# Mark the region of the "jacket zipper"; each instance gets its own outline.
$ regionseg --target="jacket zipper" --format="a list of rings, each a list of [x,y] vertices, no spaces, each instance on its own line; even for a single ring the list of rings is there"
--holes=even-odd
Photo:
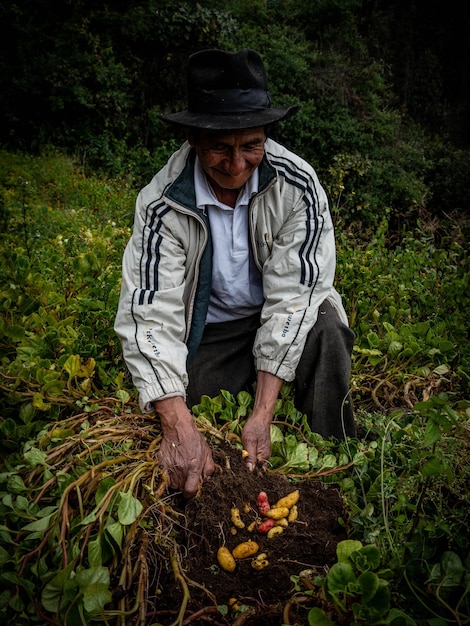
[[[183,206],[173,201],[166,197],[164,197],[165,202],[174,209],[197,220],[202,226],[205,237],[203,244],[200,249],[196,258],[196,267],[194,279],[189,298],[188,305],[188,310],[185,335],[184,339],[185,343],[188,340],[191,327],[195,297],[196,293],[200,271],[200,262],[207,245],[208,237],[208,231],[207,226],[203,219],[197,215],[194,211]]]

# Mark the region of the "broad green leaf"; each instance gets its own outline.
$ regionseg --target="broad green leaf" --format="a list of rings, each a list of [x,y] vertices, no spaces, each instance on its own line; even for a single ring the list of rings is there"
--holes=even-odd
[[[357,540],[343,540],[337,544],[336,551],[338,563],[343,563],[349,561],[350,555],[354,552],[360,550],[362,547],[362,543]]]
[[[76,575],[76,581],[82,592],[90,585],[97,583],[101,583],[109,586],[110,582],[110,577],[108,569],[102,566],[95,566],[97,567],[92,567],[78,571]]]
[[[327,587],[329,592],[336,597],[346,592],[349,584],[355,582],[356,578],[352,566],[348,563],[335,563],[328,572],[327,579]]]
[[[321,470],[335,468],[338,464],[336,456],[332,454],[325,454],[321,461]]]
[[[22,528],[23,531],[32,532],[44,532],[50,527],[52,519],[57,513],[55,512],[48,515],[28,524]]]
[[[431,572],[431,580],[437,584],[444,587],[455,587],[459,586],[465,573],[465,569],[459,556],[453,552],[447,551],[442,554],[440,563],[434,565]]]
[[[307,470],[309,466],[308,455],[308,449],[307,444],[302,442],[297,444],[294,449],[289,451],[287,458],[287,464],[292,468]]]
[[[377,616],[381,616],[389,609],[390,605],[390,592],[389,587],[386,581],[379,579],[379,585],[375,593],[368,599],[366,603],[368,608],[374,612]]]
[[[379,577],[375,573],[371,572],[365,572],[359,576],[358,580],[362,593],[364,601],[367,604],[371,598],[375,595],[379,587]]]
[[[8,552],[3,546],[0,546],[0,565],[5,565],[9,560],[14,561],[14,559],[13,555]]]
[[[444,470],[444,467],[441,461],[436,457],[432,457],[420,468],[420,472],[424,477],[431,476],[438,476],[442,474]]]
[[[31,447],[28,451],[24,453],[23,457],[25,461],[29,468],[33,469],[39,465],[44,465],[47,458],[47,454],[43,451],[35,447]]]
[[[127,391],[123,389],[120,389],[116,391],[116,398],[121,401],[122,404],[126,404],[130,399],[130,395]]]
[[[89,541],[87,546],[88,560],[91,567],[97,567],[103,565],[102,561],[101,548],[101,540],[99,536],[97,538]]]
[[[142,511],[143,507],[141,503],[128,492],[120,492],[120,501],[118,507],[118,518],[120,523],[124,525],[129,525],[135,522],[138,517]]]
[[[280,428],[276,425],[271,424],[270,428],[271,442],[272,444],[276,443],[281,442],[284,440],[284,436]]]
[[[84,607],[88,614],[93,615],[102,613],[106,604],[110,603],[112,599],[112,595],[109,589],[109,584],[101,583],[97,582],[89,585],[83,590],[83,599]]]
[[[62,608],[68,606],[75,596],[77,592],[77,583],[75,579],[73,570],[74,564],[70,563],[66,568],[54,576],[45,586],[41,595],[41,603],[44,608],[52,613],[56,613]]]
[[[124,530],[122,524],[117,521],[116,522],[108,523],[105,528],[105,530],[112,538],[116,544],[120,547],[122,546],[122,542],[124,535]]]
[[[324,611],[316,607],[310,610],[308,614],[308,622],[309,626],[335,626],[335,623],[328,618],[325,614]]]
[[[26,487],[24,483],[22,478],[17,474],[13,474],[8,478],[7,483],[7,489],[10,493],[17,494],[21,494],[26,492]]]
[[[380,552],[378,547],[371,544],[363,546],[360,550],[360,553],[366,558],[369,565],[371,569],[377,569],[380,565]]]
[[[439,427],[437,423],[433,420],[429,420],[426,425],[426,427],[423,442],[423,446],[426,447],[432,446],[435,442],[439,440],[441,436],[441,432]]]
[[[98,505],[112,487],[114,486],[116,481],[113,477],[107,477],[102,480],[99,484],[95,494],[95,503]]]
[[[70,355],[63,365],[63,369],[68,373],[70,378],[73,378],[79,375],[81,367],[81,361],[79,355]]]
[[[392,608],[389,613],[387,617],[387,621],[385,623],[389,626],[416,626],[416,622],[410,617],[398,609]],[[442,622],[444,623],[440,626],[446,626],[446,622]],[[427,623],[431,626],[431,620]]]

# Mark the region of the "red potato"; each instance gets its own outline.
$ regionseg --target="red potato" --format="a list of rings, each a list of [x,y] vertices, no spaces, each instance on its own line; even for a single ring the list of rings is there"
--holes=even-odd
[[[258,527],[258,531],[259,533],[264,534],[268,532],[275,524],[275,520],[273,519],[267,519],[261,523]]]
[[[267,494],[263,491],[261,491],[258,495],[257,500],[257,504],[259,512],[263,515],[265,515],[267,511],[269,511],[271,507],[270,506]]]

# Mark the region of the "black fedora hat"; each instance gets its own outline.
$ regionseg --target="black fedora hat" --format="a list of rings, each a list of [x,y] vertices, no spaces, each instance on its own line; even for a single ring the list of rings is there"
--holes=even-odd
[[[286,108],[272,108],[268,88],[268,80],[262,59],[256,51],[246,48],[234,53],[218,50],[205,50],[189,56],[187,72],[188,109],[177,113],[158,115],[163,121],[188,127],[218,130],[227,130],[244,129],[267,125],[291,116],[299,110],[299,105]]]

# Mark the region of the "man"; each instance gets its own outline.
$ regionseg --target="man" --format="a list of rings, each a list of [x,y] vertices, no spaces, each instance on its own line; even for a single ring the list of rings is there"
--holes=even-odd
[[[295,113],[299,108],[278,109],[271,106],[265,69],[259,54],[247,48],[236,53],[208,50],[191,55],[188,65],[188,110],[160,117],[185,128],[188,140],[138,195],[133,235],[124,253],[122,290],[115,328],[122,341],[124,357],[140,395],[142,411],[155,410],[164,432],[158,456],[169,475],[170,487],[181,490],[186,498],[195,494],[200,482],[215,471],[210,448],[196,428],[189,409],[205,394],[214,397],[222,388],[234,393],[256,386],[253,412],[244,426],[242,437],[249,469],[267,464],[271,451],[270,426],[278,394],[283,382],[295,380],[296,405],[307,414],[312,429],[326,437],[354,435],[354,420],[348,397],[351,352],[354,338],[334,283],[336,245],[326,196],[313,169],[303,160],[266,136],[268,126]]]

